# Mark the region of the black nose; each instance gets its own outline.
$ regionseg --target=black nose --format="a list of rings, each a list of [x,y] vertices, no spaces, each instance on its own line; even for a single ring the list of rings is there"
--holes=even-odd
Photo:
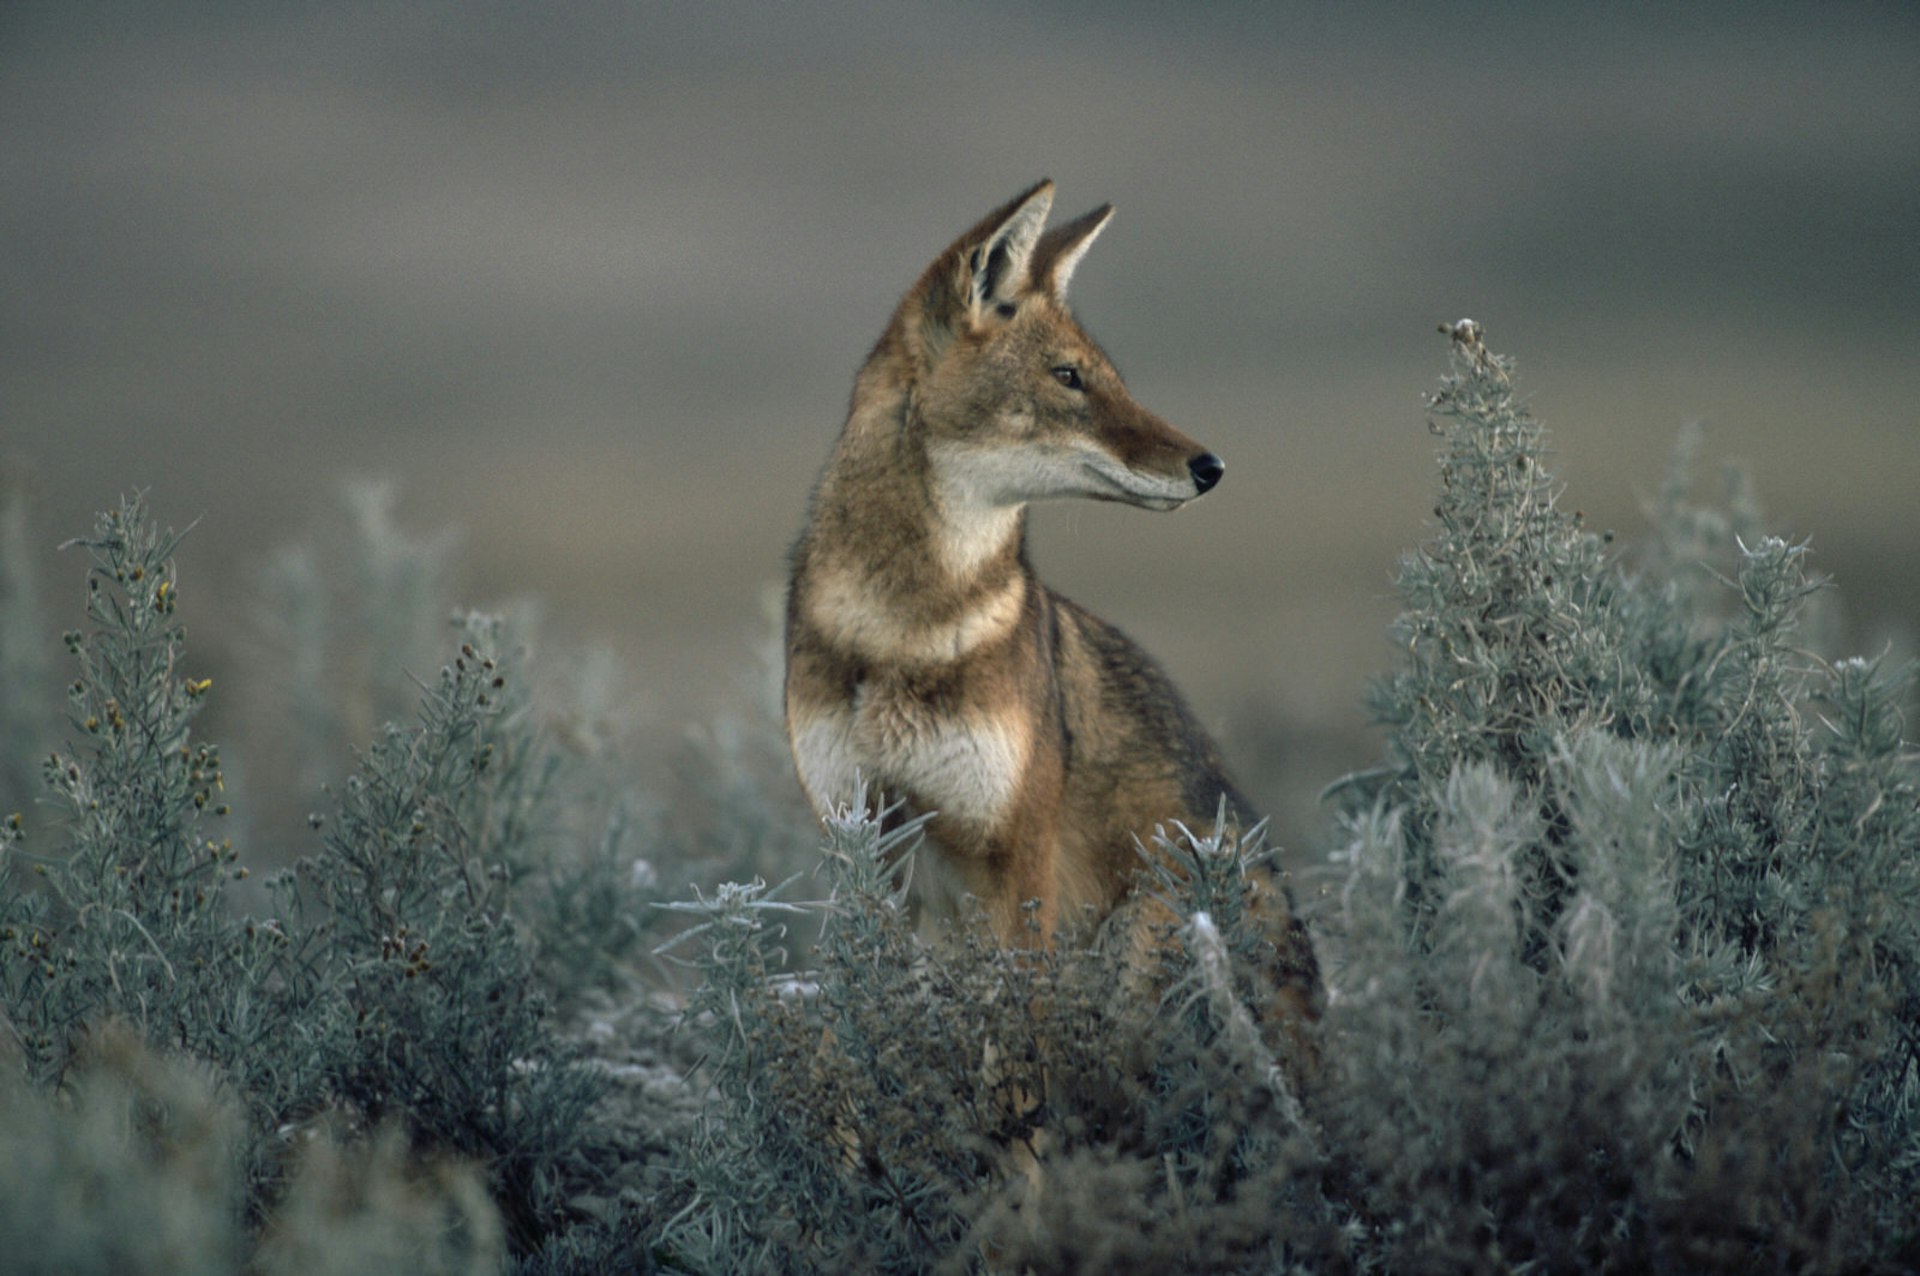
[[[1199,493],[1204,494],[1218,483],[1224,472],[1224,462],[1214,454],[1207,452],[1189,460],[1189,469]]]

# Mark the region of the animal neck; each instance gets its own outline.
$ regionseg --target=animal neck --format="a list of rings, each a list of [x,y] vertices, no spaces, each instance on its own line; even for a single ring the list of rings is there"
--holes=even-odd
[[[1023,557],[1027,507],[1023,504],[995,504],[978,500],[962,486],[942,483],[937,472],[928,469],[925,514],[930,553],[950,581],[958,584],[996,571],[1017,569]]]
[[[1024,601],[1029,573],[1024,554],[1025,506],[994,505],[967,499],[966,493],[941,482],[901,404],[883,420],[855,418],[849,424],[820,487],[802,555],[801,569],[808,579],[807,611],[814,624],[840,644],[870,658],[904,659],[915,663],[954,659],[1012,626]]]

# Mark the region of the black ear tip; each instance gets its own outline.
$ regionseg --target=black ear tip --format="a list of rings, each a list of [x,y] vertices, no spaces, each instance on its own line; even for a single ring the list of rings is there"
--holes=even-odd
[[[1216,485],[1224,473],[1224,462],[1212,452],[1204,452],[1188,461],[1189,469],[1199,493],[1204,494]]]

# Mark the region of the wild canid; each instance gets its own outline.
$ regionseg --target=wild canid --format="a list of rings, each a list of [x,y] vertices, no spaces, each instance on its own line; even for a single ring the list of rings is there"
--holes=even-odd
[[[1211,830],[1221,800],[1242,828],[1253,824],[1249,806],[1227,777],[1217,751],[1161,667],[1117,629],[1043,585],[1027,559],[1025,506],[1039,499],[1085,497],[1171,511],[1213,488],[1225,470],[1220,458],[1133,401],[1112,365],[1067,309],[1066,292],[1078,264],[1113,212],[1109,204],[1043,233],[1055,188],[1045,180],[977,223],[938,256],[908,291],[856,379],[848,420],[814,492],[809,522],[792,553],[786,632],[786,726],[800,780],[820,813],[848,804],[858,775],[912,813],[934,812],[912,869],[911,898],[922,919],[955,917],[976,898],[1003,944],[1042,944],[1108,918],[1127,903],[1142,864],[1138,842],[1172,821]],[[1311,1016],[1319,994],[1313,953],[1277,881],[1262,888],[1284,1001]],[[1133,903],[1127,926],[1146,927],[1154,910]]]

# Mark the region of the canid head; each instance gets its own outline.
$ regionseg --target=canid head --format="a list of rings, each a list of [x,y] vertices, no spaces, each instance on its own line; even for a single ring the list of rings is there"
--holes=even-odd
[[[1067,288],[1085,253],[1113,215],[1110,204],[1043,232],[1055,188],[1045,180],[979,222],[939,255],[907,294],[862,372],[857,396],[904,390],[907,422],[917,431],[936,493],[956,511],[986,512],[1050,498],[1086,497],[1169,511],[1206,492],[1218,482],[1225,467],[1218,457],[1135,402],[1108,358],[1075,320],[1066,303]]]

